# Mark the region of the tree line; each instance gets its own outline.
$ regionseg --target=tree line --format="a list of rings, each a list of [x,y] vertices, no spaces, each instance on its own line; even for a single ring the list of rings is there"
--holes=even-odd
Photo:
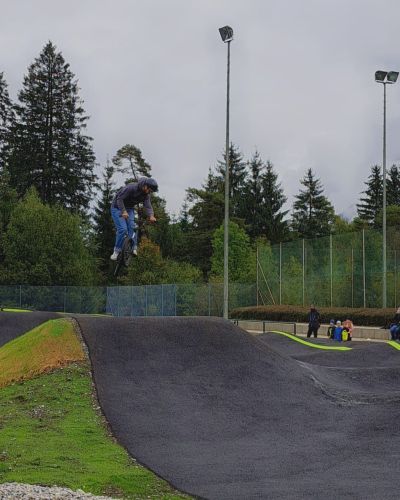
[[[109,210],[112,199],[118,187],[115,182],[116,174],[123,174],[127,182],[137,180],[141,175],[152,176],[152,167],[145,159],[140,149],[134,144],[124,144],[103,167],[100,178],[95,173],[96,161],[91,138],[86,131],[88,120],[79,92],[78,81],[63,56],[52,42],[48,42],[27,70],[15,103],[11,100],[4,74],[0,71],[0,284],[25,284],[82,285],[111,283],[113,279],[109,258],[114,242],[114,230]],[[257,151],[246,161],[237,145],[231,143],[229,151],[230,177],[230,276],[233,282],[255,282],[255,248],[259,241],[274,243],[302,238],[311,238],[368,227],[379,227],[382,223],[383,181],[379,165],[373,165],[364,191],[357,206],[357,217],[348,221],[336,214],[320,180],[310,168],[300,180],[301,188],[290,211],[285,209],[287,198],[272,162],[263,160]],[[223,271],[223,236],[225,155],[208,172],[202,187],[188,187],[179,217],[167,213],[165,200],[160,196],[153,196],[153,202],[159,223],[149,229],[142,243],[138,258],[119,283],[133,284],[177,282],[220,281]],[[400,169],[394,164],[389,171],[387,184],[388,224],[398,224],[400,220]]]

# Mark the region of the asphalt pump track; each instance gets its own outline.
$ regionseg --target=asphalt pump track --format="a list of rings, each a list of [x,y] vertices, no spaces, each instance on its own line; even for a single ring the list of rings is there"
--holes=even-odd
[[[351,351],[335,353],[310,353],[305,346],[292,346],[290,339],[268,342],[274,335],[255,338],[227,321],[209,318],[107,318],[78,316],[78,321],[88,347],[100,404],[116,438],[137,460],[181,490],[200,498],[220,500],[285,499],[394,499],[399,497],[397,465],[400,457],[400,393],[398,376],[400,353],[386,345],[361,345]]]

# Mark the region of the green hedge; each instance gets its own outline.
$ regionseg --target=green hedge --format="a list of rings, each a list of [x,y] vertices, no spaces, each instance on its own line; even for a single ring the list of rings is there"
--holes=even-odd
[[[382,309],[374,308],[365,308],[325,307],[317,308],[321,315],[322,323],[329,323],[330,319],[339,320],[343,321],[348,318],[353,321],[354,325],[363,326],[375,326],[384,328],[388,328],[395,314],[395,310],[391,308]],[[282,305],[276,305],[274,306],[257,306],[238,308],[231,310],[231,318],[245,320],[262,320],[286,322],[293,322],[308,323],[309,308],[300,306]]]

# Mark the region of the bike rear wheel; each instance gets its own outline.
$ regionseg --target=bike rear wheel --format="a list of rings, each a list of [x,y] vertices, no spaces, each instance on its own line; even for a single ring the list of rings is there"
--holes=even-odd
[[[126,236],[124,240],[121,253],[122,260],[123,266],[128,267],[130,263],[132,256],[132,239],[127,236]]]
[[[117,277],[121,271],[122,267],[128,267],[132,256],[132,245],[131,240],[127,235],[124,239],[121,251],[118,256],[116,266],[114,272],[114,276]]]

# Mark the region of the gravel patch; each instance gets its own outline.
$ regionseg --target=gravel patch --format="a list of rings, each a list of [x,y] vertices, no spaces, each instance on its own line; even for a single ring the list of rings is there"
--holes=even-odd
[[[66,488],[58,487],[45,487],[34,485],[15,483],[5,483],[0,485],[0,500],[82,500],[86,499],[107,500],[114,500],[110,497],[102,496],[97,496],[86,493],[81,490],[74,491]]]

